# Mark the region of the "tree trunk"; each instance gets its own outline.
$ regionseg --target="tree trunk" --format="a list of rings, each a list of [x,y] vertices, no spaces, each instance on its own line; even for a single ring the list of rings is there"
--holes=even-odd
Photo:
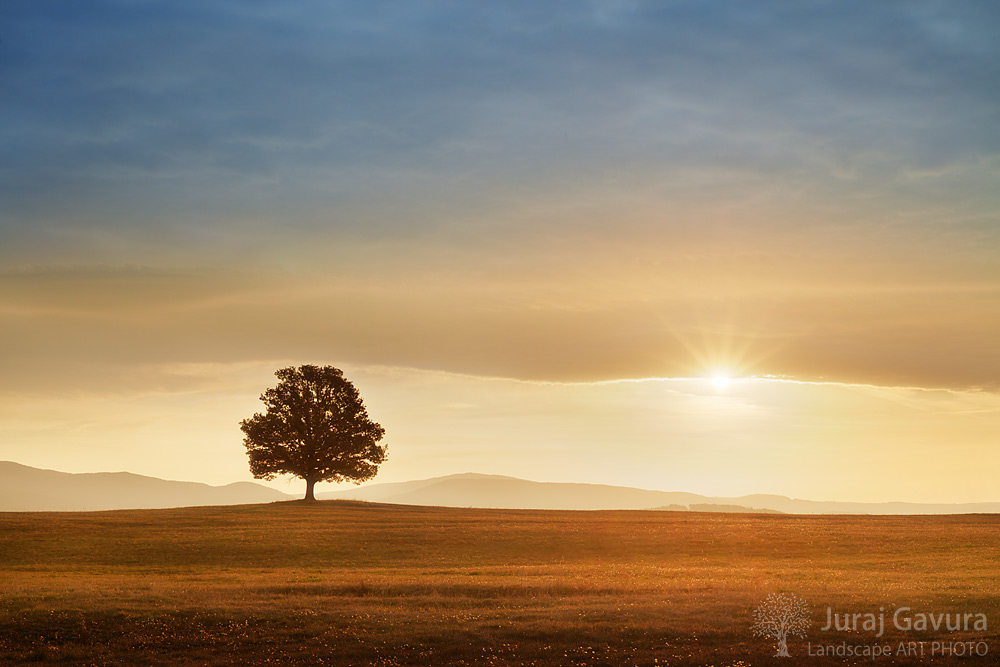
[[[775,657],[790,657],[787,646],[787,641],[785,635],[781,635],[777,638],[779,639],[778,647],[778,651]]]
[[[304,500],[311,501],[315,501],[314,488],[316,481],[314,480],[306,479],[307,487],[305,496]]]

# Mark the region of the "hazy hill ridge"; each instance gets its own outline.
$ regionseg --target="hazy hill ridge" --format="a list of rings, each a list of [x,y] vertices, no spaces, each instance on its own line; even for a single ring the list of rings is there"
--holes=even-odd
[[[319,498],[331,499],[338,498],[402,504],[521,509],[647,509],[707,511],[759,511],[804,514],[933,514],[1000,513],[1000,503],[931,504],[898,502],[880,503],[863,503],[793,499],[778,495],[757,494],[738,497],[710,497],[692,493],[660,491],[598,484],[538,482],[503,476],[468,473],[400,483],[373,484],[346,490],[318,494]]]
[[[270,488],[250,482],[239,482],[223,486],[214,486],[194,482],[172,481],[125,472],[103,473],[68,473],[35,468],[12,462],[0,462],[0,511],[68,511],[159,508],[189,506],[250,504],[292,499],[292,497]]]
[[[486,508],[603,510],[632,509],[731,512],[778,512],[800,514],[933,514],[1000,513],[1000,503],[932,504],[903,503],[859,503],[794,499],[783,496],[761,494],[738,497],[710,497],[692,493],[660,491],[598,484],[539,482],[504,476],[467,473],[406,482],[373,484],[317,494],[319,499],[352,499],[396,504]],[[296,499],[300,498],[252,482],[239,482],[223,486],[167,480],[124,472],[108,473],[67,473],[35,468],[12,462],[0,462],[0,511],[65,511],[158,508],[190,506],[252,504]]]

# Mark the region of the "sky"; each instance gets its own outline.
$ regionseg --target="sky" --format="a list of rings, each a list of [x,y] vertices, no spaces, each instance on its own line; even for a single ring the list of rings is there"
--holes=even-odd
[[[258,398],[281,366],[309,363],[342,367],[387,433],[389,456],[375,482],[472,472],[726,495],[775,493],[819,500],[962,502],[1000,499],[1000,43],[1000,6],[978,1],[709,2],[699,1],[406,2],[122,0],[6,0],[0,7],[0,459],[73,472],[116,470],[217,484],[251,479],[237,423],[262,408]],[[279,479],[270,485],[297,493],[300,483]]]

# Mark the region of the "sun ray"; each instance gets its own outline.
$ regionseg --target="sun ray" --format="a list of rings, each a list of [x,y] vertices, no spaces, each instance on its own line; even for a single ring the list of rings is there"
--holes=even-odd
[[[719,389],[724,388],[735,378],[765,373],[761,367],[762,363],[779,351],[786,344],[789,337],[768,335],[765,317],[761,314],[749,322],[741,320],[732,312],[721,316],[717,313],[710,317],[705,315],[696,319],[687,329],[674,328],[669,332],[691,357],[687,373],[689,377],[707,377]]]

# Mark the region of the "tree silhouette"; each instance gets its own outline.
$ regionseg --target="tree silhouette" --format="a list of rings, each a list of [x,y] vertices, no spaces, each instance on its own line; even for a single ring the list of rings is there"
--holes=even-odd
[[[804,637],[811,621],[807,602],[793,593],[781,594],[771,593],[767,598],[753,613],[754,620],[753,631],[754,636],[772,637],[778,641],[778,651],[775,657],[789,657],[787,645],[787,639],[788,635]]]
[[[358,483],[374,478],[378,467],[386,458],[386,446],[378,444],[385,432],[381,426],[370,419],[357,388],[345,378],[342,371],[331,366],[302,365],[280,369],[275,374],[279,380],[278,385],[265,391],[259,398],[266,406],[266,414],[258,413],[240,423],[251,471],[255,478],[270,480],[281,474],[294,474],[307,482],[305,500],[314,500],[314,485],[321,481],[351,481]]]

